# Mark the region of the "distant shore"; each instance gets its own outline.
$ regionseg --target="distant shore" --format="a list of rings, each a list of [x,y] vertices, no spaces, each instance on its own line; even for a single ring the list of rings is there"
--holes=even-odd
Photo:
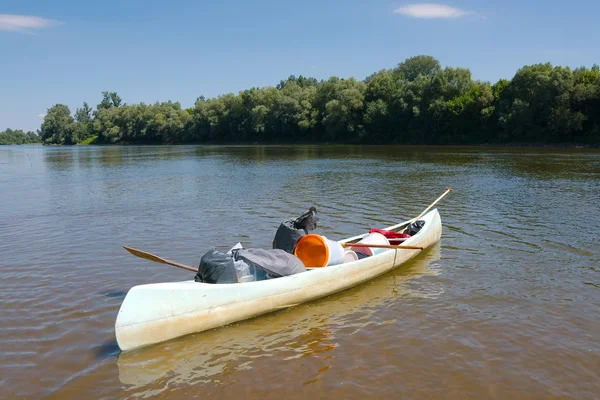
[[[600,144],[586,144],[578,143],[574,144],[568,143],[496,143],[474,144],[403,144],[399,143],[387,144],[367,143],[363,144],[349,143],[311,142],[284,143],[266,142],[233,142],[229,143],[215,142],[166,143],[133,143],[123,142],[110,144],[106,143],[89,143],[85,144],[79,143],[74,146],[174,146],[197,145],[226,146],[282,146],[305,145],[319,146],[317,145],[332,146],[340,145],[349,146],[395,146],[418,147],[479,147],[534,148],[591,148],[600,148]],[[48,146],[63,146],[64,145],[46,144]]]
[[[199,96],[190,108],[184,108],[178,101],[126,104],[117,92],[103,91],[100,103],[94,107],[85,102],[73,112],[66,104],[56,104],[48,109],[38,133],[44,143],[67,144],[117,143],[206,144],[282,144],[305,143],[445,145],[482,145],[519,147],[597,147],[600,143],[600,66],[575,68],[554,66],[549,63],[529,65],[519,68],[511,80],[501,79],[495,83],[473,80],[469,68],[443,66],[432,56],[420,55],[407,59],[391,69],[380,70],[363,79],[331,77],[321,80],[311,77],[293,75],[273,86],[252,88],[211,98]]]
[[[309,142],[254,142],[198,142],[176,143],[137,143],[133,142],[101,143],[96,142],[88,143],[66,144],[44,143],[37,142],[27,143],[0,143],[0,146],[7,145],[38,145],[55,147],[106,146],[174,146],[197,145],[224,146],[292,146],[296,145],[301,146],[307,145],[312,146],[393,146],[420,147],[471,147],[494,148],[540,148],[591,149],[600,148],[600,144],[570,143],[525,143],[521,142],[505,143],[476,143],[468,144],[464,143],[458,144],[413,144],[391,143],[386,144],[378,143],[353,143]]]

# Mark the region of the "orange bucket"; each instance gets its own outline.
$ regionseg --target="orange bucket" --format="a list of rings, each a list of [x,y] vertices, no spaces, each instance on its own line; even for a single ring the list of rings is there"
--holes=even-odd
[[[312,268],[317,267],[323,267],[343,263],[344,251],[343,247],[338,242],[332,241],[323,236],[315,234],[307,234],[298,241],[293,254],[300,259],[306,267]]]

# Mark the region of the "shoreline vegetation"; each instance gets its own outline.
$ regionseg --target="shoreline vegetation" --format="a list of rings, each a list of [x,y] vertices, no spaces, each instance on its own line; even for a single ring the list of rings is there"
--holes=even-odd
[[[68,106],[59,104],[49,108],[38,134],[43,144],[183,144],[191,143],[230,144],[300,144],[305,143],[358,144],[457,145],[500,145],[570,147],[597,147],[600,142],[600,66],[573,68],[544,64],[529,65],[519,69],[511,80],[502,79],[495,83],[472,80],[470,71],[465,68],[442,67],[432,56],[414,56],[390,69],[381,70],[362,80],[333,77],[326,80],[292,76],[273,87],[253,88],[208,99],[200,95],[192,108],[183,109],[178,102],[126,104],[116,92],[102,92],[102,100],[93,110],[86,101],[72,116]]]
[[[25,132],[22,130],[18,130],[6,129],[6,131],[0,131],[0,145],[14,145],[31,144],[42,143],[40,136],[33,132]]]

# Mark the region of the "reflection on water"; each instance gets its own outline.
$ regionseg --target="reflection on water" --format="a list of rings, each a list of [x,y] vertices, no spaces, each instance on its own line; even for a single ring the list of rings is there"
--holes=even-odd
[[[258,359],[263,358],[285,361],[309,357],[320,362],[310,381],[321,379],[336,354],[338,336],[351,337],[358,332],[374,325],[389,324],[394,322],[373,317],[382,308],[397,307],[399,301],[409,296],[434,296],[444,291],[440,286],[416,290],[405,287],[407,282],[419,277],[438,274],[436,261],[440,259],[440,247],[438,243],[416,258],[395,270],[362,286],[319,300],[289,309],[217,329],[189,336],[132,352],[121,353],[118,360],[120,381],[140,395],[144,395],[143,388],[153,394],[181,385],[192,385],[210,382],[220,383],[223,375],[252,369]]]

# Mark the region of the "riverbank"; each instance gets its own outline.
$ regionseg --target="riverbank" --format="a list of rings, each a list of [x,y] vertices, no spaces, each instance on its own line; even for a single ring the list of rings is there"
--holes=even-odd
[[[441,147],[486,147],[491,148],[495,147],[510,148],[574,148],[589,149],[600,148],[600,143],[593,144],[575,143],[524,143],[520,142],[508,143],[461,144],[403,144],[397,143],[389,144],[367,143],[357,144],[359,143],[301,142],[296,142],[292,143],[286,142],[281,143],[269,142],[259,142],[255,141],[251,142],[199,142],[177,143],[134,143],[130,142],[108,143],[100,143],[94,140],[90,140],[72,145],[63,144],[58,146],[92,146],[96,145],[107,146],[178,146],[195,145],[250,146],[254,145],[259,146],[279,146],[302,145],[325,146],[336,145],[359,146],[388,146]],[[46,146],[57,146],[56,144],[43,144]]]

